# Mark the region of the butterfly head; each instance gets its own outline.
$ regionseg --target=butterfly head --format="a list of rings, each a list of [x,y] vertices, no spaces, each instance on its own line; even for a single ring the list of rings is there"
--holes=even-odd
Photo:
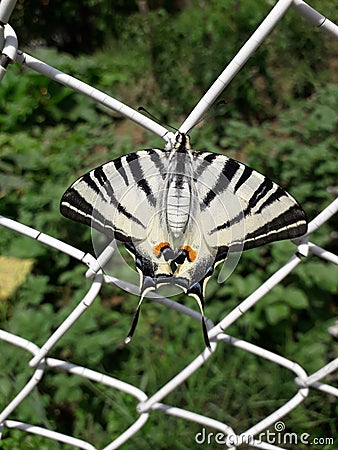
[[[186,151],[191,149],[190,143],[190,139],[188,135],[187,134],[178,132],[176,136],[175,144],[174,145],[174,149],[179,152],[186,152]]]

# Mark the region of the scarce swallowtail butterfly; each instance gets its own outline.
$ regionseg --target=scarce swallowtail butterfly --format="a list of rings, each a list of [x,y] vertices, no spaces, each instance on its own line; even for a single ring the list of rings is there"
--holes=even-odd
[[[60,206],[61,212],[65,217],[90,226],[103,233],[110,239],[120,241],[133,256],[140,276],[140,298],[128,337],[128,342],[135,331],[142,301],[147,293],[164,284],[174,284],[196,299],[202,315],[202,324],[205,343],[210,348],[204,315],[204,296],[205,286],[216,265],[228,258],[231,252],[239,252],[274,241],[296,238],[307,232],[306,214],[296,200],[278,185],[260,173],[237,161],[220,154],[191,150],[188,136],[178,132],[175,141],[169,148],[141,150],[121,157],[97,167],[75,181],[63,195]]]

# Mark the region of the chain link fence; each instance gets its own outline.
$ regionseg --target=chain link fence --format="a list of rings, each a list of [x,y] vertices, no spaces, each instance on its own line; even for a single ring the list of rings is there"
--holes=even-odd
[[[0,215],[0,225],[69,256],[88,267],[86,277],[91,280],[91,285],[84,297],[72,312],[57,328],[41,347],[15,334],[0,329],[0,339],[10,345],[18,347],[33,355],[29,365],[33,371],[30,379],[0,414],[0,440],[4,429],[16,429],[35,434],[82,449],[95,450],[94,445],[71,436],[30,424],[10,419],[11,415],[39,383],[43,376],[53,376],[53,370],[61,370],[73,377],[79,377],[96,382],[134,397],[138,403],[137,409],[138,417],[131,426],[120,432],[104,450],[116,449],[135,435],[144,425],[154,410],[172,416],[179,420],[192,421],[215,431],[214,438],[221,439],[224,447],[232,450],[245,444],[257,449],[284,449],[283,443],[270,443],[262,437],[272,424],[277,432],[283,431],[285,423],[280,420],[305,400],[314,389],[338,398],[338,389],[323,380],[338,368],[338,358],[329,362],[315,373],[307,374],[304,368],[295,362],[243,340],[235,338],[225,333],[228,327],[241,317],[300,264],[306,264],[306,258],[309,253],[338,266],[338,256],[311,242],[311,235],[334,215],[338,209],[337,198],[310,222],[307,235],[294,240],[295,252],[277,271],[217,324],[207,321],[212,348],[212,353],[207,348],[173,378],[150,396],[138,387],[90,369],[49,357],[49,353],[54,346],[95,300],[103,285],[117,282],[127,291],[135,293],[139,290],[137,286],[104,274],[97,258],[54,237]],[[216,348],[221,345],[233,346],[283,367],[295,375],[296,394],[268,416],[239,435],[230,426],[206,416],[162,402],[168,394],[176,389],[197,371],[201,370]],[[0,46],[2,50],[0,78],[4,77],[9,63],[16,62],[61,83],[123,115],[168,141],[172,136],[167,129],[110,96],[74,78],[19,50],[15,32],[8,23],[16,2],[2,0],[0,4]],[[184,133],[192,128],[224,89],[291,6],[312,25],[328,33],[332,39],[338,40],[338,27],[304,2],[297,0],[280,0],[203,97],[178,130]],[[153,300],[199,321],[201,317],[199,313],[166,298],[153,295]],[[207,440],[203,430],[196,438],[197,443],[206,444]],[[337,336],[337,325],[333,325],[329,330],[332,335]],[[305,445],[307,437],[303,435]]]

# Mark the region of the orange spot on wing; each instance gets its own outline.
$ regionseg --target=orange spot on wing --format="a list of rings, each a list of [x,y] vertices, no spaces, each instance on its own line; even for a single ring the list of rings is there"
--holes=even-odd
[[[189,246],[182,246],[182,249],[186,251],[187,253],[187,258],[189,262],[193,262],[196,258],[197,254],[198,253]]]
[[[154,254],[157,258],[158,257],[161,255],[162,250],[166,248],[170,248],[171,247],[169,242],[161,242],[153,248]]]

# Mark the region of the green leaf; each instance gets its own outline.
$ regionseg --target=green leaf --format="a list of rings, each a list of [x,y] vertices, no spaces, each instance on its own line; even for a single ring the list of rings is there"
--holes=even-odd
[[[289,307],[285,304],[281,303],[275,303],[267,306],[265,310],[266,317],[269,324],[274,325],[278,324],[278,323],[286,318],[290,316],[290,311]]]
[[[307,297],[302,290],[296,288],[288,287],[285,290],[285,302],[291,307],[295,309],[306,309],[309,305],[309,301]]]
[[[18,296],[20,301],[24,302],[26,306],[31,305],[37,305],[41,303],[45,296],[51,288],[49,285],[49,277],[46,275],[29,275],[26,281],[20,290]]]
[[[311,271],[311,275],[314,279],[318,285],[332,293],[337,293],[338,281],[338,267],[333,264],[327,263],[317,263],[315,270]]]

